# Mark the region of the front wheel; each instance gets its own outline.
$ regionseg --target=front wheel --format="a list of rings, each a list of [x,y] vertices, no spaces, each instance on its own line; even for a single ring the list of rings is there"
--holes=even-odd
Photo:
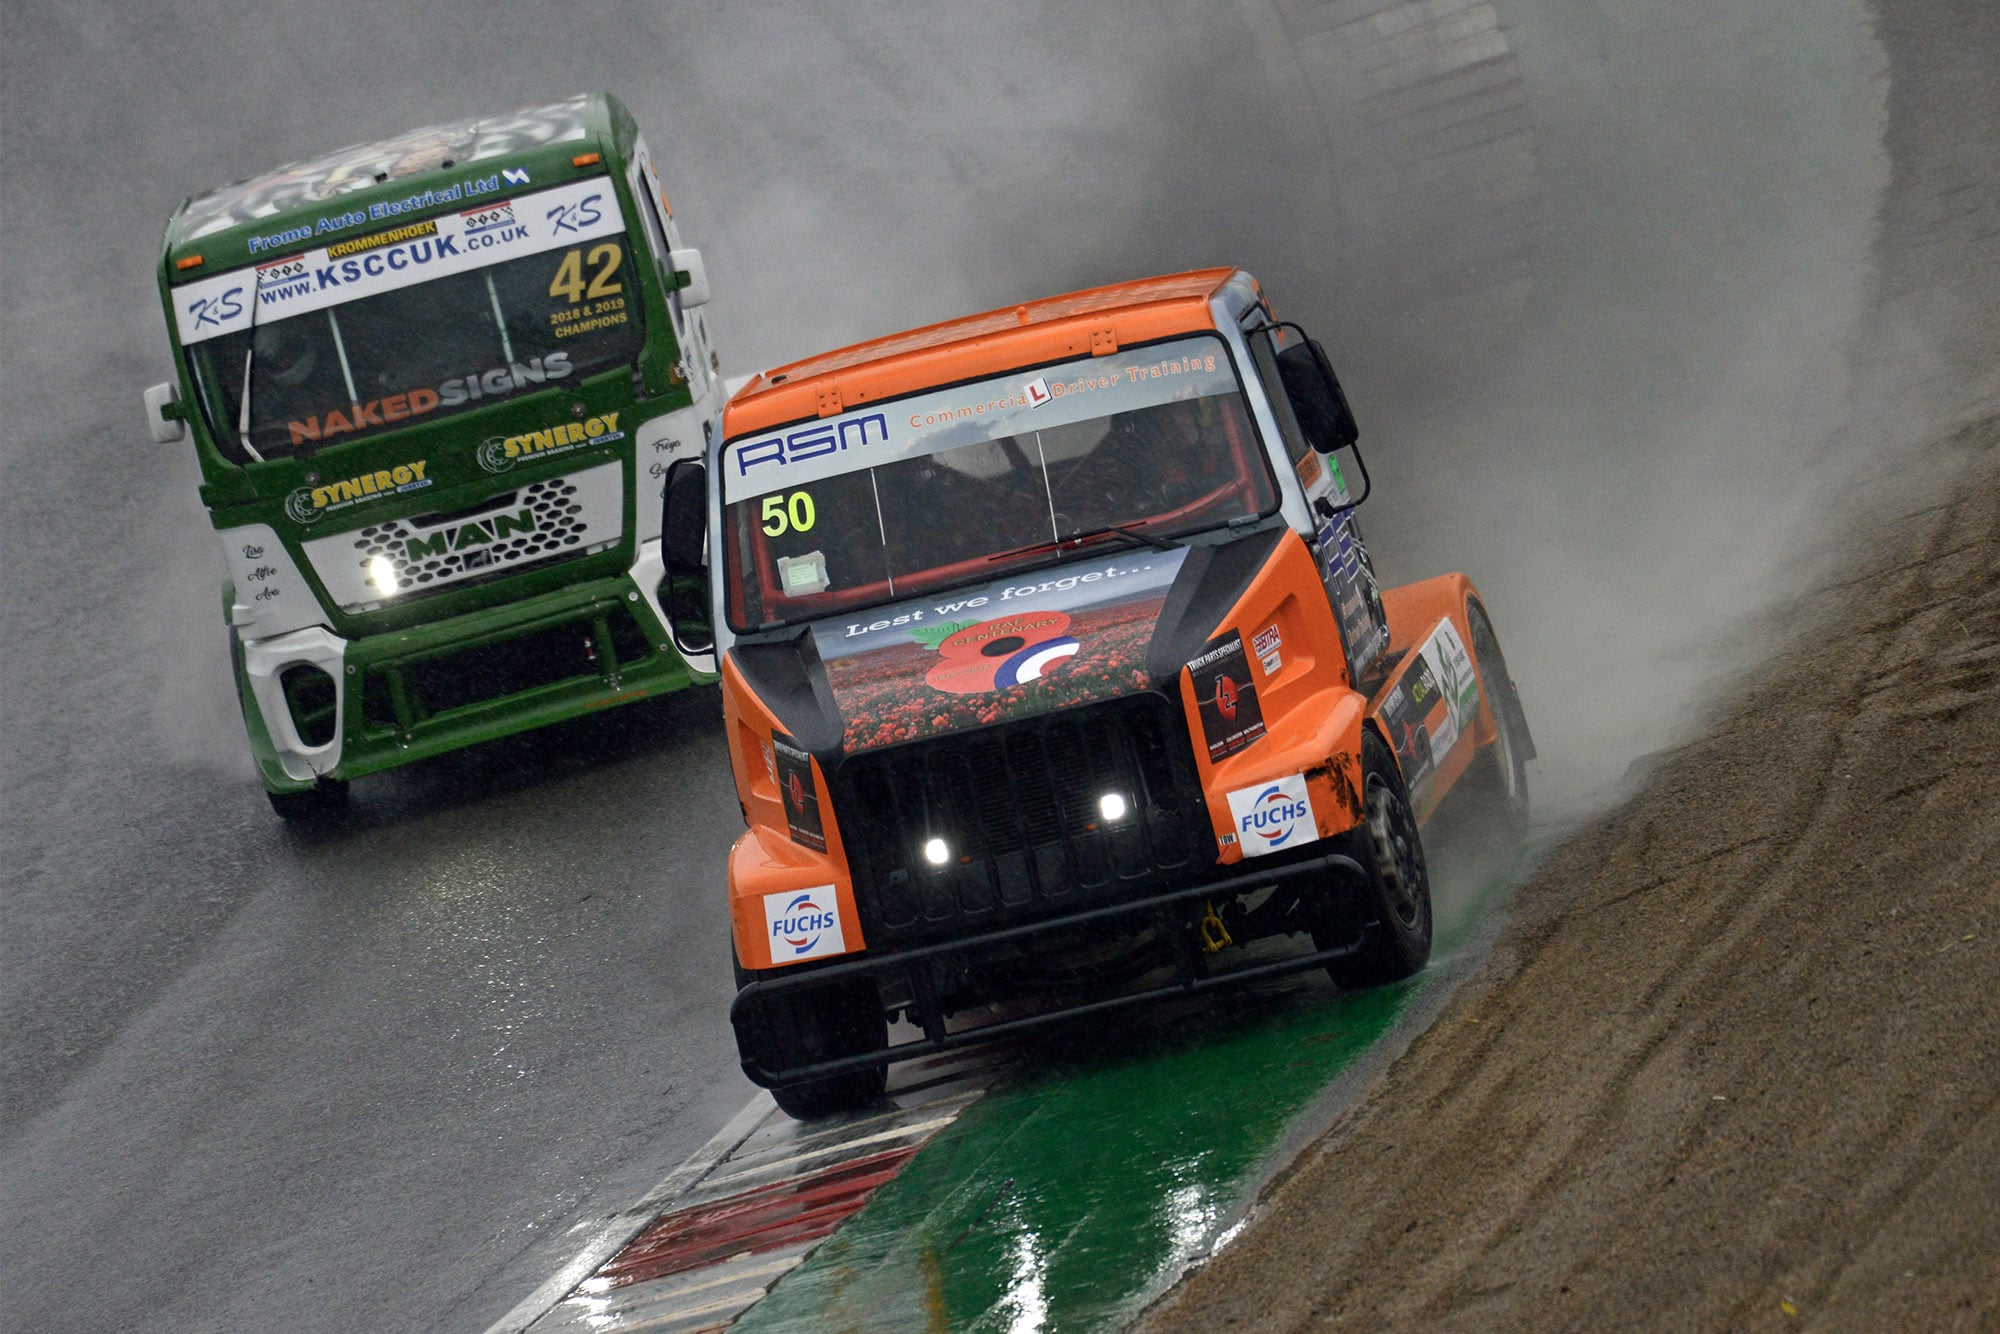
[[[1364,729],[1362,751],[1364,821],[1355,840],[1365,874],[1361,896],[1363,926],[1360,953],[1327,963],[1332,980],[1347,989],[1361,989],[1400,980],[1419,972],[1429,960],[1433,933],[1433,917],[1428,872],[1420,834],[1404,782],[1392,751],[1373,730]]]

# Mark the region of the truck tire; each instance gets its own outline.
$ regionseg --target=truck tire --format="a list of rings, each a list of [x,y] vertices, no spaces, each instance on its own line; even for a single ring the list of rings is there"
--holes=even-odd
[[[1473,653],[1495,722],[1497,740],[1477,752],[1459,787],[1466,793],[1462,811],[1479,840],[1497,852],[1508,852],[1526,833],[1529,811],[1529,794],[1525,765],[1532,752],[1525,715],[1491,624],[1482,606],[1475,600],[1468,607]]]
[[[1414,975],[1427,963],[1432,945],[1433,917],[1427,867],[1420,834],[1403,778],[1389,746],[1371,729],[1364,729],[1362,751],[1364,822],[1356,832],[1355,844],[1365,872],[1360,918],[1363,923],[1361,953],[1327,963],[1328,974],[1343,988],[1358,989],[1382,985]],[[1337,943],[1314,934],[1322,947]]]
[[[312,787],[301,791],[281,792],[266,790],[268,800],[275,813],[290,823],[307,824],[325,823],[336,818],[346,810],[348,805],[348,784],[346,780],[329,780],[321,779]]]
[[[876,984],[865,979],[775,999],[762,1005],[758,1028],[766,1045],[753,1054],[758,1063],[772,1070],[793,1068],[831,1059],[887,1049],[887,1019]],[[810,1120],[870,1106],[881,1098],[886,1088],[886,1067],[878,1066],[831,1077],[772,1087],[771,1092],[778,1106],[796,1120]],[[737,965],[738,985],[758,977]]]

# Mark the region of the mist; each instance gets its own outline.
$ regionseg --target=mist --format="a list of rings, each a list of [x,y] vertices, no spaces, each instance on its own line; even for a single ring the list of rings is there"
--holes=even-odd
[[[1855,406],[1851,346],[1872,299],[1868,244],[1883,187],[1881,63],[1858,0],[1656,5],[1597,0],[1467,0],[1431,35],[1400,30],[1394,3],[1308,9],[1261,0],[1096,7],[759,4],[714,8],[620,3],[527,9],[456,4],[61,6],[27,0],[7,12],[6,303],[57,337],[9,337],[4,391],[10,420],[41,424],[4,445],[7,558],[57,572],[7,603],[9,659],[48,630],[58,605],[95,609],[82,647],[110,655],[141,644],[150,745],[184,765],[247,776],[214,601],[215,559],[186,451],[150,446],[139,423],[138,390],[168,371],[153,270],[162,222],[182,196],[292,160],[432,122],[605,87],[633,107],[687,235],[708,257],[716,343],[732,376],[876,334],[1089,284],[1220,262],[1250,267],[1281,310],[1327,342],[1355,405],[1377,490],[1363,517],[1386,580],[1466,569],[1485,592],[1542,749],[1535,776],[1545,811],[1573,817],[1613,799],[1631,762],[1698,725],[1718,683],[1770,648],[1756,617],[1814,579],[1863,444],[1840,432]],[[1492,100],[1490,136],[1438,127],[1381,81],[1429,69]],[[49,515],[82,494],[116,531],[122,595],[93,580],[102,536]],[[5,708],[15,724],[66,689],[62,667],[23,660]],[[56,758],[13,724],[7,765],[18,777]]]

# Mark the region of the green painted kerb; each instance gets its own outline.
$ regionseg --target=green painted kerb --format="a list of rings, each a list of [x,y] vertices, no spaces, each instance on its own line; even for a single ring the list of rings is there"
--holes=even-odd
[[[764,1331],[1098,1329],[1117,1324],[1136,1302],[1213,1241],[1251,1174],[1276,1146],[1286,1126],[1344,1066],[1389,1029],[1423,982],[1340,997],[1320,986],[1294,988],[1286,998],[1261,993],[1255,1010],[1182,1014],[1173,1022],[1092,1030],[1089,1041],[1118,1045],[1102,1059],[1044,1063],[1022,1082],[980,1100],[736,1326]]]
[[[1407,984],[1358,994],[1336,993],[1322,977],[1149,1011],[1072,1034],[1064,1051],[1047,1044],[1027,1052],[1013,1081],[977,1102],[735,1326],[736,1330],[797,1332],[1100,1330],[1119,1327],[1213,1242],[1299,1114],[1447,973],[1436,963]],[[1469,945],[1524,863],[1443,877],[1437,907],[1439,961]]]

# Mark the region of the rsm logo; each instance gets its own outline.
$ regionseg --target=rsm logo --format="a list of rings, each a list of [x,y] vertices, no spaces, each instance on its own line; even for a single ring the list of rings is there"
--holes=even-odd
[[[816,424],[787,434],[750,442],[737,447],[735,454],[740,477],[747,475],[753,467],[768,464],[794,464],[873,444],[886,444],[889,438],[885,414],[877,413],[869,416]]]

